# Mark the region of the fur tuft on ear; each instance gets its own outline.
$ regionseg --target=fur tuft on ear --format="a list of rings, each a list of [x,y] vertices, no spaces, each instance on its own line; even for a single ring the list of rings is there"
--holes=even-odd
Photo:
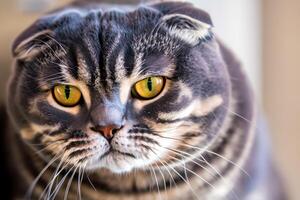
[[[12,46],[12,49],[13,57],[20,60],[30,60],[34,58],[39,52],[48,46],[49,46],[49,42],[54,34],[53,31],[47,28],[43,22],[42,24],[39,20],[36,22],[28,28],[16,38]]]
[[[165,15],[162,19],[163,26],[167,28],[168,32],[172,35],[179,38],[188,43],[192,45],[197,45],[199,42],[211,39],[212,35],[211,29],[211,25],[200,21],[186,15],[180,14],[167,14],[169,15]]]
[[[165,15],[176,14],[180,14],[191,17],[197,20],[210,25],[213,26],[213,24],[210,16],[208,13],[201,9],[196,7],[191,3],[184,2],[180,2],[168,1],[170,2],[165,2],[159,3],[152,5],[153,7],[157,9]]]

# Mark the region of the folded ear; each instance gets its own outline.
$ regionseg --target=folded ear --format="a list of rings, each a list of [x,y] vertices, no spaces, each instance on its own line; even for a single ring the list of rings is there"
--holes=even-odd
[[[194,6],[193,4],[185,2],[165,2],[161,3],[154,4],[151,6],[158,10],[164,15],[163,20],[165,22],[165,26],[170,30],[170,33],[193,45],[197,44],[202,40],[211,39],[212,35],[211,29],[213,26],[210,16],[208,13]]]
[[[211,29],[211,25],[200,21],[189,16],[182,14],[167,14],[169,15],[165,15],[162,19],[162,23],[169,33],[170,34],[181,39],[186,42],[192,45],[197,45],[199,42],[211,39],[212,35]]]
[[[210,25],[213,26],[210,16],[207,12],[196,7],[191,3],[183,2],[175,2],[169,1],[171,2],[165,2],[154,4],[151,6],[158,10],[165,15],[176,14],[180,14],[188,16],[193,18],[197,20]]]
[[[49,47],[49,42],[53,33],[52,31],[42,26],[37,22],[36,22],[28,28],[22,33],[20,34],[14,42],[12,48],[13,57],[20,60],[31,60],[45,48]]]

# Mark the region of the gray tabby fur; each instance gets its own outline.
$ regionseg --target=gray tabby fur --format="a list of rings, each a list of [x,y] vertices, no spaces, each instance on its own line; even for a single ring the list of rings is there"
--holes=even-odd
[[[41,18],[19,36],[13,45],[14,67],[9,85],[7,108],[10,120],[6,126],[6,150],[9,154],[7,173],[11,175],[13,188],[11,199],[55,199],[74,198],[107,200],[122,199],[127,200],[150,199],[285,199],[276,171],[273,166],[269,148],[267,146],[266,131],[256,117],[253,94],[239,62],[230,51],[213,35],[211,19],[207,13],[188,3],[172,2],[154,4],[126,5],[101,4],[96,1],[80,1],[48,14]],[[146,77],[157,75],[168,77],[165,89],[158,97],[148,102],[135,99],[130,96],[130,85]],[[77,108],[63,108],[51,100],[51,89],[56,83],[75,83],[82,90],[84,98]],[[114,112],[127,119],[124,128],[119,130],[108,143],[101,135],[86,128],[97,121],[97,116],[106,119]],[[87,176],[80,169],[86,169]],[[59,157],[68,153],[67,157]],[[58,160],[50,160],[58,156]],[[119,152],[111,153],[112,149]]]

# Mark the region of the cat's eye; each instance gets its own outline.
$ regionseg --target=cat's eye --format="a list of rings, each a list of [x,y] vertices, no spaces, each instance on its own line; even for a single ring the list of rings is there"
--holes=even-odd
[[[146,100],[154,98],[159,95],[162,91],[164,87],[165,83],[165,78],[160,76],[152,76],[154,77],[149,77],[137,82],[133,87],[132,90],[132,95],[137,98]]]
[[[58,104],[59,104],[66,107],[72,107],[78,105],[82,95],[80,90],[76,87],[71,85],[67,85],[61,84],[60,85],[56,85],[53,89],[52,93],[54,98]]]

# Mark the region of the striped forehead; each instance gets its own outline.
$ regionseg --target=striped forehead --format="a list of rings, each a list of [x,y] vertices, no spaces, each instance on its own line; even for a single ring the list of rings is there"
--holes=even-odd
[[[80,51],[77,51],[77,74],[76,76],[78,80],[83,81],[88,85],[92,86],[96,90],[102,93],[108,93],[108,91],[113,91],[114,88],[120,88],[122,83],[127,82],[127,84],[133,84],[133,83],[149,76],[165,76],[169,77],[173,75],[174,66],[174,62],[168,57],[164,55],[159,55],[155,54],[147,56],[141,52],[137,53],[129,46],[122,46],[119,44],[125,44],[117,37],[114,42],[114,45],[112,45],[111,49],[103,58],[104,63],[99,63],[99,66],[90,67],[88,63],[91,63],[84,56]]]
[[[73,9],[56,15],[57,23],[64,24],[63,28],[57,34],[58,41],[63,41],[69,50],[66,57],[66,61],[60,64],[60,70],[66,81],[77,80],[83,82],[93,90],[98,93],[108,95],[113,91],[118,91],[120,94],[124,88],[124,83],[127,87],[135,82],[147,76],[156,75],[171,76],[174,65],[171,59],[166,56],[163,52],[151,52],[147,51],[149,46],[155,47],[155,36],[147,37],[147,33],[152,32],[149,30],[153,29],[158,17],[157,13],[151,13],[157,17],[149,18],[145,18],[150,13],[144,9],[138,9],[132,12],[124,13],[115,10],[105,12],[94,10],[90,12]],[[146,20],[136,20],[138,19],[144,19]],[[72,34],[66,34],[72,32]]]

